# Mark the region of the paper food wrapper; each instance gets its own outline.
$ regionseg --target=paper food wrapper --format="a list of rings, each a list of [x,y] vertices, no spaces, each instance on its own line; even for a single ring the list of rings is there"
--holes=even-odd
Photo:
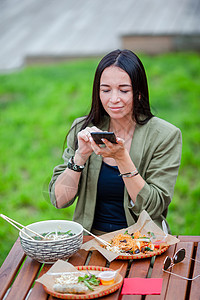
[[[36,280],[36,282],[38,282],[46,286],[47,289],[52,290],[53,290],[53,286],[55,283],[55,277],[59,277],[59,273],[70,272],[77,272],[77,269],[71,264],[67,262],[62,260],[58,260],[57,262],[53,264],[53,266],[49,269],[47,273],[46,273]],[[51,275],[51,274],[55,274],[56,275]]]
[[[80,273],[79,276],[84,276],[84,274],[88,274],[86,270],[78,270],[71,264],[67,262],[62,260],[58,260],[58,261],[54,263],[52,267],[46,273],[36,280],[36,282],[38,282],[45,286],[50,292],[54,292],[53,287],[55,283],[55,278],[59,276],[63,273],[71,273],[76,272]],[[120,273],[119,274],[121,268],[117,270],[116,276],[114,284],[108,286],[100,285],[96,287],[95,287],[94,291],[90,291],[90,290],[84,294],[84,295],[90,294],[94,294],[96,295],[95,299],[98,295],[98,294],[104,291],[107,291],[117,286],[118,287],[120,286],[123,280],[123,278]],[[93,274],[97,276],[103,270],[98,270],[98,268],[105,269],[102,267],[97,267],[97,270],[94,270],[95,267],[90,267],[93,268],[89,271]],[[77,295],[83,295],[83,294],[71,294],[69,295],[74,295],[75,298]],[[67,294],[63,294],[61,295],[65,295]]]
[[[158,236],[160,240],[160,237],[165,238],[165,242],[169,245],[177,244],[180,240],[173,236],[168,234],[167,237],[165,234],[162,229],[155,224],[147,212],[144,209],[140,215],[138,219],[137,223],[126,228],[116,231],[102,235],[99,237],[102,239],[109,242],[113,237],[121,233],[122,235],[127,229],[129,233],[133,233],[137,231],[140,231],[142,235],[146,235],[148,232],[152,232],[157,236]],[[115,253],[104,248],[100,247],[100,242],[95,239],[93,239],[83,244],[81,248],[87,251],[92,250],[98,250],[107,260],[111,262],[112,261],[119,256],[119,253]]]

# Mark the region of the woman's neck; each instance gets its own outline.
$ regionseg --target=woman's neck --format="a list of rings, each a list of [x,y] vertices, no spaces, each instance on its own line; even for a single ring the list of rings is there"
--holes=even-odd
[[[116,136],[117,136],[125,140],[129,137],[128,136],[132,138],[135,128],[136,123],[132,120],[123,121],[123,122],[119,120],[111,120],[110,123],[109,130],[114,132]]]
[[[110,122],[109,131],[113,131],[117,137],[118,137],[124,140],[124,145],[128,152],[130,152],[131,145],[134,132],[136,123],[133,120],[129,121],[128,120],[121,122],[118,120],[112,120],[111,118]],[[107,157],[103,158],[103,161],[110,165],[115,166],[117,165],[115,160],[112,158]]]

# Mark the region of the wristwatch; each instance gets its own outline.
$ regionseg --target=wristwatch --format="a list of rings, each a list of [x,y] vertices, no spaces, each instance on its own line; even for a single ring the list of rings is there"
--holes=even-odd
[[[68,168],[76,172],[80,172],[84,169],[85,165],[79,165],[75,164],[74,159],[73,155],[72,158],[71,156],[67,164],[67,168]]]

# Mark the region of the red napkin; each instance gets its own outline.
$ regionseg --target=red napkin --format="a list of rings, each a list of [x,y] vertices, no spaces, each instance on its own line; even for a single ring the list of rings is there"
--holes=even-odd
[[[161,293],[162,287],[162,283],[163,279],[161,278],[125,278],[121,294],[138,295],[148,295],[155,294],[157,295]]]

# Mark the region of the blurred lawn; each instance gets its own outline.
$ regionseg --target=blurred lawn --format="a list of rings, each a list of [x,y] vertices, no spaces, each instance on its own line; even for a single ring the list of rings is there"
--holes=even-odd
[[[74,206],[66,209],[58,210],[51,205],[47,192],[47,188],[54,166],[62,162],[62,149],[64,138],[74,118],[87,114],[90,108],[93,78],[98,59],[69,62],[56,65],[28,67],[24,70],[12,74],[0,75],[0,208],[0,212],[12,218],[25,225],[37,221],[49,219],[71,219],[73,214]],[[173,234],[199,235],[200,205],[200,120],[199,116],[200,108],[200,58],[198,54],[192,53],[174,53],[158,56],[140,56],[145,66],[149,81],[151,105],[154,114],[172,123],[181,129],[183,137],[183,149],[181,166],[175,189],[173,200],[170,206],[168,219]],[[18,236],[18,231],[5,221],[0,218],[0,266]]]

